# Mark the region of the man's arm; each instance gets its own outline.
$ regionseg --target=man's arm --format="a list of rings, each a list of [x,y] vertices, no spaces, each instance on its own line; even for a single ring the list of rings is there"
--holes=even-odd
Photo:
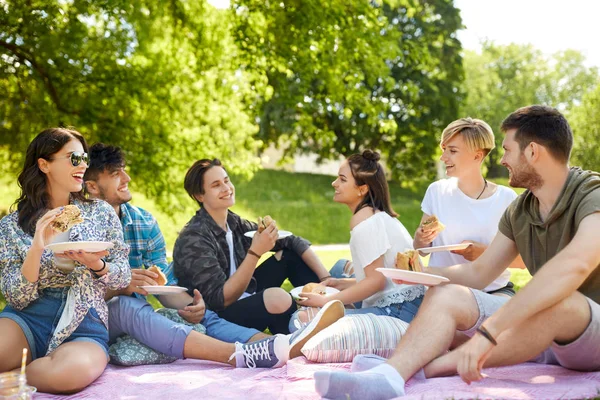
[[[600,263],[600,247],[597,242],[597,234],[600,229],[600,213],[593,213],[582,219],[576,234],[571,242],[562,250],[548,261],[535,275],[527,285],[520,290],[516,295],[485,322],[485,328],[496,338],[508,328],[516,326],[540,312],[560,302],[575,292]]]
[[[456,265],[444,268],[425,268],[425,272],[447,277],[453,283],[477,289],[483,289],[496,279],[515,259],[519,255],[515,242],[508,238],[500,232],[498,232],[488,247],[481,256],[471,263]]]

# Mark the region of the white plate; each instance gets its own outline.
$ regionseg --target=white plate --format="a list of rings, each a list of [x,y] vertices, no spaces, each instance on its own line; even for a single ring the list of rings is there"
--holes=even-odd
[[[290,293],[294,298],[300,298],[303,287],[302,285],[301,287],[297,287],[291,290]],[[334,294],[339,292],[339,290],[332,287],[326,287],[326,296],[329,295]]]
[[[75,251],[82,250],[88,252],[97,252],[110,249],[115,246],[112,242],[94,241],[77,241],[75,242],[62,242],[49,244],[45,246],[45,249],[51,250],[55,253],[63,253],[66,251]]]
[[[376,270],[380,272],[385,276],[392,279],[402,280],[408,283],[421,284],[431,286],[437,285],[443,282],[449,282],[448,278],[436,275],[426,273],[403,270],[398,269],[394,268],[377,268]]]
[[[185,287],[175,286],[138,286],[143,289],[150,294],[156,294],[160,295],[165,294],[174,294],[183,292],[187,290]]]
[[[279,230],[278,233],[278,239],[281,239],[292,235],[292,232],[283,230]],[[253,238],[257,231],[247,231],[249,232],[245,232],[244,235],[245,236],[252,238]]]
[[[419,251],[426,254],[443,251],[461,250],[465,249],[471,245],[470,243],[462,243],[460,244],[438,246],[422,248],[416,249]]]

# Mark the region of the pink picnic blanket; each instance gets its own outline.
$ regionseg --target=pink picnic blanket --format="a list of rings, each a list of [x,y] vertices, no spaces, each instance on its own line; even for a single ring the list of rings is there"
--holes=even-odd
[[[350,364],[314,364],[301,357],[290,361],[285,367],[277,369],[235,369],[211,362],[187,360],[165,365],[126,367],[109,366],[99,379],[83,391],[72,396],[36,395],[35,399],[59,399],[63,398],[78,399],[174,399],[178,400],[193,399],[228,399],[269,400],[276,399],[311,400],[320,398],[314,390],[313,373],[321,369],[349,369]],[[420,381],[408,381],[406,400],[442,399],[578,399],[600,397],[600,373],[579,373],[555,366],[527,363],[516,366],[488,369],[484,371],[488,378],[468,386],[457,377],[437,378]]]

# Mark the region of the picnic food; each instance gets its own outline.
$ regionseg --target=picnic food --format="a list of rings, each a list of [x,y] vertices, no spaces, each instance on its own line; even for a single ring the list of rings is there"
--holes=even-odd
[[[273,220],[270,215],[267,215],[263,218],[259,217],[258,220],[258,231],[259,233],[263,231],[270,225]]]
[[[424,230],[430,230],[440,232],[444,230],[445,229],[445,225],[439,221],[437,217],[434,215],[430,215],[424,222],[423,220],[422,226]]]
[[[302,293],[317,293],[323,295],[327,294],[326,293],[326,286],[323,285],[318,283],[309,283],[305,284],[302,290]]]
[[[420,259],[418,251],[414,250],[410,250],[403,252],[397,252],[395,268],[399,269],[417,272],[423,272],[423,266]]]
[[[56,231],[63,233],[65,232],[75,225],[84,222],[84,220],[81,216],[81,213],[78,207],[74,205],[66,205],[63,210],[61,214],[56,217],[52,223],[52,228]]]
[[[156,273],[159,277],[155,278],[157,285],[162,286],[163,286],[167,283],[167,279],[166,277],[160,268],[159,266],[153,265],[146,270]]]

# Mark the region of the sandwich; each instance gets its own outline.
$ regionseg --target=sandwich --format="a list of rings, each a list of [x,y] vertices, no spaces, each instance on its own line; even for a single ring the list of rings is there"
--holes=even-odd
[[[323,295],[327,294],[326,293],[326,286],[323,285],[318,283],[309,283],[305,284],[301,292],[304,293],[317,293]]]
[[[163,286],[167,283],[167,279],[166,277],[160,268],[159,266],[153,265],[146,270],[156,273],[159,276],[156,278],[154,278],[159,286]]]
[[[84,222],[84,220],[81,216],[81,213],[78,207],[74,205],[66,205],[64,208],[62,213],[56,217],[52,223],[52,227],[55,231],[63,233],[67,231],[72,227],[77,224]]]
[[[267,215],[263,218],[259,217],[258,220],[258,232],[260,233],[266,229],[274,220],[268,215]]]
[[[409,251],[401,252],[397,253],[395,267],[399,269],[417,272],[423,272],[423,266],[420,259],[418,251],[414,250],[407,250]]]
[[[437,217],[435,215],[431,215],[422,223],[422,227],[424,230],[431,231],[441,232],[445,229],[445,225],[439,221]]]

